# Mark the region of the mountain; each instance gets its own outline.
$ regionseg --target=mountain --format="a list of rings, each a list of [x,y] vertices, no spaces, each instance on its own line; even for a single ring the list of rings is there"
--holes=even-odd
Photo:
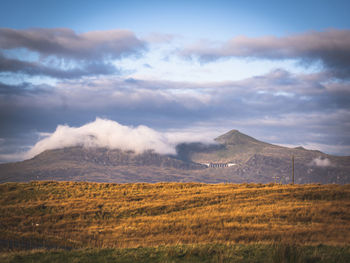
[[[129,151],[123,151],[116,149],[73,147],[61,149],[48,150],[31,159],[16,163],[0,164],[0,182],[17,181],[46,180],[81,181],[110,182],[124,183],[133,182],[147,182],[174,181],[189,182],[193,181],[210,183],[229,182],[251,182],[264,183],[276,181],[289,184],[292,180],[292,156],[294,156],[295,183],[350,183],[350,157],[343,157],[328,155],[319,151],[308,150],[301,147],[290,148],[274,145],[257,140],[236,130],[232,130],[215,139],[215,144],[208,145],[200,143],[184,143],[177,146],[177,156],[162,155],[149,151],[139,154]]]
[[[269,144],[259,141],[247,135],[241,133],[237,130],[232,130],[220,136],[215,139],[218,145],[216,149],[214,150],[196,152],[192,155],[190,159],[196,162],[231,162],[236,164],[245,162],[254,154],[261,152],[265,147],[269,146]]]
[[[215,141],[217,141],[219,143],[227,145],[247,145],[251,146],[256,145],[265,145],[266,143],[259,141],[254,138],[239,132],[238,130],[232,130],[216,138]]]
[[[229,169],[221,169],[223,174],[231,173],[236,180],[240,179],[249,182],[263,182],[276,181],[289,184],[292,180],[292,157],[294,155],[295,183],[350,183],[350,156],[336,156],[328,155],[319,151],[305,149],[302,147],[290,148],[274,145],[257,140],[236,130],[232,130],[215,139],[219,146],[214,150],[200,151],[193,151],[189,154],[189,159],[194,162],[201,163],[208,163],[212,162],[219,163],[228,163],[235,164]]]
[[[75,147],[70,147],[61,149],[47,150],[31,159],[16,163],[0,164],[0,182],[13,181],[48,180],[73,181],[117,182],[123,183],[130,182],[147,182],[170,181],[177,181],[181,180],[181,174],[185,171],[189,171],[199,169],[205,169],[205,165],[181,160],[173,156],[162,155],[149,151],[140,154],[136,154],[131,151],[123,151],[116,149]]]

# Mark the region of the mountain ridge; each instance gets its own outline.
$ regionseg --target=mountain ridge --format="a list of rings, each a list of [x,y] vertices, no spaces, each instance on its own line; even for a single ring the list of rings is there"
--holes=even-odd
[[[17,181],[44,180],[78,181],[117,182],[123,183],[132,182],[151,182],[168,181],[218,183],[223,182],[249,182],[266,183],[278,180],[284,183],[291,183],[291,159],[294,155],[295,162],[296,183],[350,183],[350,157],[339,157],[330,155],[317,151],[304,149],[299,147],[291,148],[265,143],[236,130],[232,130],[214,139],[216,144],[190,143],[183,143],[176,146],[177,155],[161,155],[151,151],[147,151],[141,154],[137,154],[131,151],[123,151],[118,149],[98,148],[77,146],[45,151],[31,159],[15,163],[0,164],[0,182]],[[216,163],[218,168],[207,167],[211,163]]]
[[[250,144],[267,144],[267,143],[260,141],[252,137],[240,132],[239,130],[233,129],[228,132],[222,135],[221,135],[214,139],[215,141],[220,143],[222,144],[231,145]]]

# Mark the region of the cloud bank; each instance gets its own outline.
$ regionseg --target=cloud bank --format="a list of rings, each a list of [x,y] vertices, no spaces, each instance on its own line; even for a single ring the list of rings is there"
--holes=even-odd
[[[27,153],[25,157],[30,158],[46,150],[69,147],[75,146],[92,147],[105,147],[111,149],[131,150],[137,153],[141,153],[147,150],[153,150],[158,153],[163,154],[174,154],[176,153],[174,145],[165,135],[145,126],[130,127],[122,125],[117,122],[105,119],[98,118],[93,122],[89,123],[80,127],[70,127],[66,125],[59,125],[53,133],[36,143]]]
[[[67,125],[59,125],[53,133],[46,133],[41,137],[45,137],[39,141],[26,153],[17,155],[18,158],[25,159],[31,158],[47,150],[54,149],[77,146],[90,147],[100,147],[112,149],[131,150],[138,154],[148,150],[152,150],[157,153],[162,154],[176,154],[176,145],[181,142],[190,142],[199,141],[207,143],[214,142],[213,139],[208,139],[207,134],[200,134],[196,136],[193,132],[183,131],[159,132],[146,126],[142,125],[135,127],[122,125],[115,121],[105,119],[97,118],[94,122],[88,123],[80,127],[71,127]],[[14,156],[6,156],[12,158]]]
[[[321,32],[313,31],[301,34],[283,37],[267,36],[254,38],[243,36],[238,36],[233,38],[220,46],[214,46],[209,43],[205,43],[201,42],[186,48],[181,52],[182,56],[197,57],[202,61],[211,61],[226,57],[239,57],[250,58],[269,59],[273,60],[280,59],[297,59],[307,64],[320,61],[328,71],[337,77],[346,78],[350,78],[350,30],[339,30],[334,29]]]
[[[60,67],[50,66],[45,65],[45,63],[35,62],[31,62],[14,59],[7,58],[0,53],[0,72],[13,73],[25,74],[31,76],[46,76],[61,79],[69,79],[80,78],[86,76],[107,75],[119,73],[117,69],[113,65],[109,63],[97,62],[83,63],[78,66],[72,68],[66,69],[61,69]]]
[[[110,61],[131,55],[138,55],[142,51],[146,49],[146,42],[136,37],[133,32],[126,30],[93,31],[79,34],[70,29],[64,28],[59,28],[49,29],[41,28],[20,30],[5,28],[0,28],[0,72],[23,74],[31,76],[46,76],[59,79],[68,79],[79,78],[85,76],[106,75],[118,73],[119,71]],[[11,51],[20,49],[26,50],[19,58],[11,56]]]
[[[9,49],[24,48],[31,51],[37,52],[43,57],[54,56],[60,58],[82,60],[96,60],[110,58],[118,58],[123,55],[137,52],[141,49],[145,49],[145,43],[134,35],[131,31],[125,30],[94,31],[78,34],[72,30],[67,28],[56,28],[50,29],[46,28],[42,28],[19,30],[7,28],[0,28],[0,48],[5,49]]]
[[[58,125],[56,129],[53,133],[40,133],[41,139],[26,152],[11,154],[3,154],[1,157],[5,160],[29,159],[47,150],[58,149],[75,146],[92,147],[99,147],[111,149],[119,149],[125,151],[133,151],[138,154],[145,152],[143,151],[151,150],[160,154],[176,154],[176,145],[185,142],[191,142],[214,143],[214,136],[219,135],[212,132],[203,132],[183,130],[175,130],[167,132],[159,132],[146,126],[142,125],[135,127],[123,125],[115,121],[106,119],[96,118],[96,120],[79,127],[71,127],[67,125]]]

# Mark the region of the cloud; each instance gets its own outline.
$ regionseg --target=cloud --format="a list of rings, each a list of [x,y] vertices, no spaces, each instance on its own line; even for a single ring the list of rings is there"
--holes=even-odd
[[[59,125],[53,133],[40,133],[41,139],[25,154],[21,153],[18,157],[31,158],[46,150],[76,146],[91,147],[103,147],[111,149],[131,150],[138,154],[148,150],[152,150],[160,154],[176,154],[176,144],[184,142],[203,142],[207,143],[214,142],[212,138],[207,137],[208,133],[202,134],[195,134],[194,130],[193,132],[185,131],[159,132],[146,126],[142,125],[135,127],[122,125],[114,121],[106,119],[96,118],[95,121],[84,125],[80,127],[71,127],[67,125]],[[13,159],[14,154],[10,154],[1,156]]]
[[[96,31],[78,34],[71,29],[63,28],[47,29],[43,28],[20,30],[5,28],[0,28],[0,72],[14,74],[23,74],[31,76],[46,76],[59,79],[69,79],[80,78],[86,76],[91,76],[117,74],[121,72],[111,63],[116,59],[120,59],[126,56],[134,55],[138,55],[147,48],[146,42],[136,37],[131,31],[123,30]]]
[[[95,78],[63,80],[47,87],[25,83],[14,85],[0,84],[0,138],[17,138],[27,133],[46,132],[53,132],[59,123],[66,123],[71,126],[78,127],[93,120],[98,116],[115,120],[126,125],[146,125],[158,130],[167,131],[174,129],[192,129],[197,126],[206,127],[207,130],[224,132],[234,128],[261,139],[266,136],[276,136],[279,140],[267,141],[271,143],[301,145],[307,148],[312,144],[316,148],[331,154],[349,155],[350,137],[347,132],[350,128],[350,96],[349,82],[329,82],[323,74],[295,74],[281,69],[277,69],[266,74],[238,81],[213,82],[209,83],[177,82],[160,80],[130,79],[119,76]],[[333,145],[343,145],[348,147],[330,147]]]
[[[124,55],[128,55],[138,53],[146,48],[146,43],[135,36],[131,31],[123,30],[93,31],[79,34],[68,28],[52,28],[54,29],[42,28],[28,29],[22,30],[6,28],[0,28],[0,48],[5,49],[11,49],[24,48],[30,51],[37,52],[43,57],[53,56],[58,58],[80,60],[90,60],[113,59],[119,58]]]
[[[236,57],[266,59],[274,60],[287,59],[296,59],[306,64],[317,62],[321,62],[328,72],[339,78],[350,78],[350,30],[340,30],[333,29],[320,32],[315,31],[294,35],[282,37],[268,36],[254,38],[243,36],[239,36],[235,37],[221,45],[212,45],[205,42],[201,42],[188,47],[182,50],[181,55],[189,57],[198,57],[202,62],[216,60],[221,58]]]
[[[313,159],[311,163],[309,164],[311,165],[321,167],[326,167],[331,166],[331,163],[329,159],[327,158],[323,158],[320,157]]]
[[[51,86],[42,84],[43,85],[33,85],[30,83],[26,82],[16,85],[11,85],[0,82],[0,102],[2,102],[4,106],[5,104],[5,100],[9,98],[7,96],[22,95],[28,96],[27,95],[41,94],[45,93],[47,94],[52,93],[52,88]],[[2,97],[7,97],[2,100],[1,101]]]
[[[52,86],[50,96],[45,94],[27,95],[29,90],[40,90],[39,86],[28,88],[24,85],[0,85],[0,101],[2,94],[4,115],[7,111],[18,112],[22,111],[29,112],[39,107],[56,111],[55,116],[59,116],[61,110],[68,110],[71,115],[75,112],[88,112],[94,116],[106,116],[124,122],[128,119],[141,120],[142,124],[149,119],[153,120],[153,126],[155,122],[185,123],[197,121],[209,121],[225,119],[246,121],[259,119],[267,125],[273,120],[278,123],[282,117],[292,125],[297,117],[313,113],[314,118],[326,123],[327,119],[332,119],[335,112],[347,117],[350,103],[348,85],[334,85],[330,83],[323,83],[323,76],[313,77],[306,75],[296,75],[283,70],[276,70],[267,74],[239,81],[204,83],[178,82],[155,80],[127,79],[120,77],[64,81]],[[17,97],[6,97],[10,92],[16,93]],[[61,118],[62,123],[69,119]],[[31,107],[31,109],[25,109],[21,107]],[[348,122],[343,122],[342,127]],[[19,93],[23,88],[23,94]],[[11,100],[11,106],[7,103]]]
[[[171,34],[157,33],[152,33],[142,38],[149,43],[168,43],[172,42],[175,38],[179,37],[179,36]]]
[[[0,54],[0,72],[15,73],[24,74],[32,76],[46,76],[55,78],[66,79],[80,78],[84,76],[91,76],[102,75],[115,74],[119,72],[112,64],[108,63],[99,62],[81,63],[81,66],[64,70],[59,67],[46,66],[46,65],[39,62],[31,62],[14,59],[7,58]]]
[[[137,153],[141,153],[147,150],[153,150],[158,153],[163,154],[175,154],[175,149],[172,143],[162,134],[146,126],[129,127],[110,120],[97,118],[95,121],[84,125],[80,127],[70,127],[66,125],[59,125],[53,133],[35,144],[32,149],[29,150],[26,156],[28,158],[32,157],[46,150],[60,148],[75,146],[94,147],[106,147],[112,149],[131,150]]]

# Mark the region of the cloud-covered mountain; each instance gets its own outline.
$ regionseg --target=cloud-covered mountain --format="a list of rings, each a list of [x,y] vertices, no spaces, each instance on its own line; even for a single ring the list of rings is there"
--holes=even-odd
[[[1,182],[40,180],[61,180],[84,181],[113,182],[121,183],[130,182],[193,181],[210,183],[229,182],[250,182],[265,183],[275,181],[285,183],[292,183],[292,155],[295,160],[295,183],[350,183],[350,157],[340,157],[328,155],[318,151],[307,150],[301,147],[295,148],[290,148],[273,145],[255,139],[236,130],[233,130],[216,138],[214,144],[194,143],[184,143],[176,145],[176,154],[160,154],[153,150],[140,150],[112,148],[96,144],[66,145],[62,148],[46,150],[33,158],[25,161],[0,165],[1,172],[0,177]],[[125,140],[128,140],[127,133],[125,133]],[[141,137],[146,135],[141,133]]]

